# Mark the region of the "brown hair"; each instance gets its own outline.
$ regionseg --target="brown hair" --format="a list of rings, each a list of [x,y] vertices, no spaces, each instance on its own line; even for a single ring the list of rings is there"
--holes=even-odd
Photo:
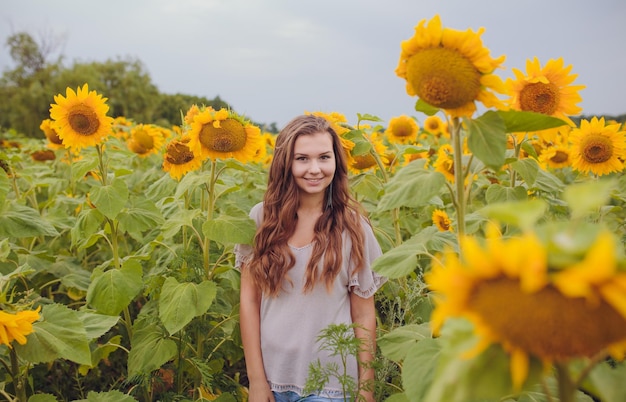
[[[336,164],[334,177],[325,194],[330,199],[314,228],[313,251],[306,270],[305,292],[312,290],[318,281],[323,281],[329,290],[343,263],[342,248],[343,244],[342,233],[346,233],[351,241],[350,257],[357,271],[363,266],[364,256],[364,234],[361,226],[362,212],[360,206],[350,194],[349,189],[346,155],[340,139],[327,120],[322,117],[311,115],[301,115],[292,120],[279,132],[276,142],[273,159],[270,167],[267,190],[264,197],[263,220],[255,236],[253,259],[248,267],[256,285],[265,293],[275,297],[280,293],[284,281],[289,279],[287,274],[296,262],[287,241],[294,233],[297,221],[297,210],[299,206],[299,191],[291,171],[295,141],[299,136],[325,132],[331,135]],[[323,257],[322,271],[318,274],[318,266]]]

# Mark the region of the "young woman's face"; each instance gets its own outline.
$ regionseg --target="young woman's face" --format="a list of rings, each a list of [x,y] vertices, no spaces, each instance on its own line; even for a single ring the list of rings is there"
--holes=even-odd
[[[326,132],[320,132],[309,135],[302,135],[297,138],[294,145],[294,157],[291,167],[291,171],[296,183],[302,194],[323,196],[325,189],[329,186],[333,179],[336,168],[336,163],[332,138],[330,134]]]

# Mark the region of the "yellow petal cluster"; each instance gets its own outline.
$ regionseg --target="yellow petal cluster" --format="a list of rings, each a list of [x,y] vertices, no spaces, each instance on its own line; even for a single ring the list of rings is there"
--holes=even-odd
[[[27,310],[18,312],[14,314],[3,311],[0,311],[0,343],[12,347],[11,343],[15,340],[22,345],[27,344],[26,336],[33,332],[33,328],[32,324],[39,319],[40,315],[39,316],[40,307],[35,310]]]

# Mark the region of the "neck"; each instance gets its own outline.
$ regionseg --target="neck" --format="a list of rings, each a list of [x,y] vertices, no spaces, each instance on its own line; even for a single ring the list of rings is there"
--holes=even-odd
[[[322,200],[318,197],[300,197],[298,209],[299,213],[308,213],[306,214],[318,213],[318,214],[323,212],[323,204]]]

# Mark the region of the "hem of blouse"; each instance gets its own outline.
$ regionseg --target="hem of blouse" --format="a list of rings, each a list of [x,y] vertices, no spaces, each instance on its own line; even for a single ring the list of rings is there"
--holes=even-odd
[[[304,396],[304,388],[295,385],[287,384],[276,384],[268,381],[271,390],[278,393],[287,392],[294,392],[300,396]],[[312,395],[324,397],[329,398],[339,398],[344,397],[344,393],[342,390],[328,389],[324,389],[318,393],[309,394],[307,395]]]
[[[387,281],[387,278],[376,275],[374,275],[373,278],[374,283],[368,288],[364,290],[359,287],[359,283],[357,278],[350,279],[349,286],[351,289],[352,287],[351,291],[358,296],[364,298],[368,298],[374,295],[379,288]]]

